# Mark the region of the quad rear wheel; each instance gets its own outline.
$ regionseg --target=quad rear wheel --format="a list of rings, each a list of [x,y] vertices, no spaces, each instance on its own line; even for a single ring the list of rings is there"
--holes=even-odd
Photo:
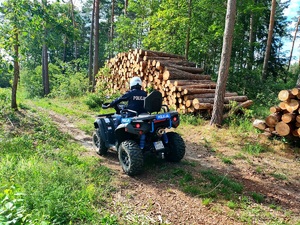
[[[96,129],[93,134],[93,144],[96,149],[96,153],[102,156],[102,155],[106,155],[108,151],[108,148],[107,148],[103,139],[102,137],[101,139],[100,130],[98,129]]]
[[[167,161],[174,162],[178,162],[184,157],[185,153],[185,145],[184,141],[181,136],[177,133],[173,132],[169,132],[167,133],[168,141],[168,145],[167,143],[168,150],[166,153],[165,157]]]
[[[119,161],[124,172],[130,176],[133,176],[138,174],[142,172],[143,166],[143,155],[142,150],[141,150],[136,142],[132,140],[126,140],[121,143],[118,149],[118,155]]]

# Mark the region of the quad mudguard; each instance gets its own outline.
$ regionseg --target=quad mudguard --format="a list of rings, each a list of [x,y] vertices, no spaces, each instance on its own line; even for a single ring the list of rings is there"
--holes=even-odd
[[[110,117],[106,118],[97,118],[94,123],[94,126],[96,130],[98,130],[100,136],[105,142],[105,146],[108,148],[115,145],[115,130],[116,118]]]

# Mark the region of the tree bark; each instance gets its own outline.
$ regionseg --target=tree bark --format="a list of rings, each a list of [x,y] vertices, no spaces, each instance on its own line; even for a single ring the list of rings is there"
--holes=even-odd
[[[186,39],[185,54],[185,59],[188,60],[189,47],[190,41],[190,35],[191,23],[192,7],[192,0],[188,0],[188,21],[187,30]]]
[[[292,46],[289,59],[287,71],[289,71],[291,60],[293,52],[293,50],[295,42],[297,36],[298,28],[300,24],[300,17],[298,17],[298,21],[296,25],[296,28],[292,43]]]
[[[114,6],[115,0],[112,0],[111,3],[111,15],[110,28],[109,41],[111,45],[111,48],[109,53],[109,57],[111,58],[113,54],[113,50],[112,45],[114,33],[114,8],[115,8]]]
[[[89,48],[89,66],[88,70],[89,84],[89,91],[92,91],[93,89],[93,45],[94,27],[94,23],[95,5],[95,1],[97,0],[94,0],[93,3],[93,7],[91,19],[90,37]]]
[[[125,17],[127,14],[128,4],[128,0],[124,0],[124,13]]]
[[[20,72],[19,69],[19,37],[18,30],[19,29],[15,28],[15,32],[14,36],[15,40],[14,49],[14,62],[13,60],[14,68],[14,76],[12,88],[12,95],[11,104],[11,108],[15,110],[18,110],[17,100],[16,99],[17,93],[17,89],[19,77]]]
[[[76,26],[74,14],[74,5],[72,0],[70,0],[71,8],[71,14],[73,27],[75,30]],[[74,57],[76,60],[78,55],[77,48],[77,43],[76,38],[75,36],[74,43]],[[78,68],[77,69],[78,71]]]
[[[249,48],[248,55],[247,68],[249,71],[252,70],[252,67],[254,59],[254,43],[255,39],[254,30],[254,18],[255,14],[251,11],[250,17],[250,21],[249,36]],[[252,2],[255,4],[255,1]]]
[[[94,25],[94,55],[93,72],[93,77],[92,81],[93,81],[92,88],[94,91],[95,83],[95,77],[98,72],[99,68],[99,12],[100,8],[99,3],[100,5],[100,0],[95,0],[95,4]]]
[[[276,0],[272,0],[272,5],[270,17],[269,30],[268,36],[266,49],[263,66],[262,76],[262,80],[266,80],[267,79],[268,67],[268,63],[270,55],[271,49],[272,38],[273,34],[274,24],[275,17],[276,5]]]
[[[50,92],[49,81],[48,64],[48,49],[46,44],[43,44],[42,51],[42,72],[43,82],[44,92],[44,96],[47,96]]]
[[[215,95],[212,115],[210,125],[214,125],[221,126],[222,121],[223,117],[224,99],[229,69],[232,48],[232,44],[234,28],[236,12],[236,0],[228,0],[227,5],[226,21],[225,26],[223,42],[222,53],[219,71],[216,90]]]
[[[47,41],[47,37],[48,33],[45,24],[44,25],[44,33],[42,51],[42,72],[43,84],[44,96],[47,96],[50,92],[49,80],[48,65],[48,52]],[[45,10],[47,7],[47,0],[43,0],[42,3]]]

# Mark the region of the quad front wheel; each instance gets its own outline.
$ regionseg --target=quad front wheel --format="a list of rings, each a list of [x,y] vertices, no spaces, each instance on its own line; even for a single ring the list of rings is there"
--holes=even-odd
[[[178,162],[184,157],[185,153],[185,145],[184,141],[181,136],[177,133],[173,132],[169,132],[167,133],[168,141],[168,145],[167,143],[168,150],[166,153],[165,157],[167,161],[174,162]]]
[[[100,132],[99,134],[99,129],[97,129],[93,134],[93,144],[96,149],[97,154],[102,155],[106,155],[108,151],[108,148],[106,146],[104,141],[101,137]]]
[[[121,143],[118,149],[118,158],[124,172],[130,176],[136,175],[140,173],[142,173],[141,172],[143,168],[143,155],[142,150],[141,150],[136,142],[132,140],[126,140]]]

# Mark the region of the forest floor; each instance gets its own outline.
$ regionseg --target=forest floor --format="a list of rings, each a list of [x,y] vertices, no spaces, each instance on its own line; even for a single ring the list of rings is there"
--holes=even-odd
[[[68,133],[74,141],[81,143],[87,150],[81,154],[96,157],[100,157],[102,164],[114,171],[114,179],[116,190],[112,195],[112,203],[106,206],[112,213],[124,221],[138,220],[143,224],[245,224],[300,224],[300,161],[299,148],[290,146],[276,139],[270,139],[262,134],[245,133],[243,137],[225,128],[214,128],[206,124],[199,126],[181,125],[176,130],[184,138],[186,145],[186,154],[181,163],[174,164],[158,160],[146,164],[144,171],[140,176],[130,177],[124,174],[120,166],[115,152],[110,152],[107,156],[103,157],[96,154],[92,143],[91,134],[87,134],[76,126],[76,121],[81,119],[71,116],[64,116],[52,111],[46,111],[62,132]],[[182,185],[183,175],[190,175],[194,180],[200,176],[201,171],[211,171],[216,171],[223,179],[211,189],[201,194],[188,191],[190,186]],[[231,179],[243,185],[243,192],[236,200],[231,201],[225,197],[208,195],[216,189],[225,178]],[[259,143],[268,150],[259,154],[248,154],[240,151],[250,143]],[[259,197],[255,202],[255,195]]]

